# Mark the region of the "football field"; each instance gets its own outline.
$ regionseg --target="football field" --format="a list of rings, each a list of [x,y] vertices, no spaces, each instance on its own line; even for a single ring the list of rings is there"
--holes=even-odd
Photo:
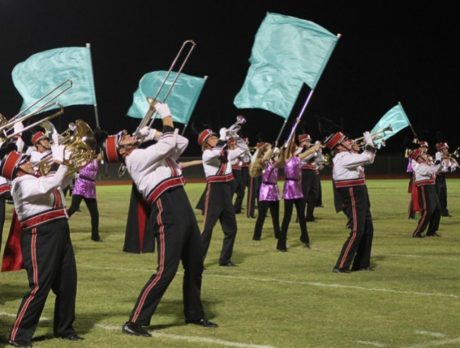
[[[299,240],[300,232],[294,213],[288,233],[288,253],[277,252],[270,216],[266,219],[261,241],[252,241],[255,219],[248,219],[244,213],[237,215],[238,232],[232,259],[238,267],[220,267],[218,261],[223,235],[219,222],[215,227],[203,275],[202,298],[207,318],[219,324],[218,329],[208,329],[184,323],[182,296],[182,267],[166,292],[152,319],[151,338],[127,336],[121,332],[121,325],[127,320],[141,289],[156,268],[157,253],[134,254],[122,252],[131,185],[97,186],[102,243],[90,241],[90,217],[85,205],[70,219],[71,234],[77,262],[78,287],[75,329],[86,339],[81,342],[67,342],[53,338],[52,325],[54,294],[50,294],[33,342],[36,347],[161,347],[191,348],[216,347],[258,348],[353,347],[393,347],[408,348],[437,347],[460,347],[460,179],[448,178],[448,206],[453,217],[442,217],[439,233],[442,237],[410,238],[417,221],[407,219],[407,180],[367,180],[374,225],[372,260],[374,270],[339,274],[331,272],[348,233],[345,215],[335,213],[332,200],[331,181],[322,180],[324,206],[315,210],[317,221],[307,224],[312,248],[306,249]],[[0,273],[0,347],[5,344],[20,302],[28,287],[25,271]],[[195,205],[204,187],[204,183],[188,183],[186,187],[191,203]],[[9,229],[12,205],[7,205],[7,220],[4,227],[2,253]],[[196,210],[199,227],[203,228],[203,216]]]

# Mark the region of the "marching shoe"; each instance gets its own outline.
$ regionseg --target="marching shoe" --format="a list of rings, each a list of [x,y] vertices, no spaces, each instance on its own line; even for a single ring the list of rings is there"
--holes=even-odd
[[[128,334],[138,336],[147,337],[151,337],[152,335],[144,328],[141,325],[127,321],[122,327],[122,332]]]
[[[63,339],[64,339],[72,341],[84,340],[84,338],[75,333],[70,334],[65,336],[59,336]]]
[[[233,267],[234,267],[237,265],[235,264],[230,260],[228,261],[223,263],[219,263],[220,266]]]
[[[217,324],[207,320],[208,319],[202,318],[198,320],[186,320],[186,324],[190,324],[188,323],[198,325],[208,328],[215,328],[219,326]]]
[[[17,347],[32,347],[32,346],[31,342],[25,341],[18,341],[10,340],[8,341],[9,345]]]
[[[342,269],[338,268],[334,267],[336,268],[333,268],[332,272],[337,273],[350,273],[350,270],[346,269]]]

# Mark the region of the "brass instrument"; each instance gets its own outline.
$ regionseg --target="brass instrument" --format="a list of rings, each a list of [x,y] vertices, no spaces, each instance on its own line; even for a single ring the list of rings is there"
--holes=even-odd
[[[93,132],[87,123],[81,120],[77,120],[74,122],[69,123],[67,130],[60,134],[59,135],[51,122],[47,121],[43,122],[41,125],[49,135],[54,144],[57,138],[59,145],[65,145],[65,151],[69,153],[69,158],[64,161],[64,164],[69,167],[67,175],[70,175],[86,165],[91,161],[96,158],[96,140]],[[52,159],[49,157],[40,161],[38,165],[40,171],[42,175],[48,174],[51,169],[52,163]]]
[[[393,131],[393,129],[391,125],[388,126],[376,132],[372,133],[371,134],[373,140],[377,140],[382,138],[385,136],[385,132],[389,132]],[[364,142],[364,137],[360,137],[355,139],[354,138],[354,143],[358,145],[359,147],[363,147],[365,145]]]
[[[149,127],[153,122],[156,115],[156,111],[154,105],[162,90],[165,85],[168,78],[173,71],[174,67],[178,64],[179,59],[187,45],[190,45],[189,49],[186,52],[182,62],[176,74],[174,79],[166,93],[161,102],[165,102],[171,93],[180,75],[192,52],[196,45],[196,43],[192,40],[187,40],[183,42],[183,43],[172,63],[168,71],[156,93],[153,97],[146,98],[149,105],[149,109],[141,121],[136,130],[134,134],[135,137],[139,138],[141,137],[139,133],[142,128],[148,125]]]
[[[456,157],[459,158],[460,156],[460,146],[456,148],[452,154]]]
[[[60,104],[55,102],[58,97],[72,87],[72,80],[66,80],[38,99],[33,103],[7,121],[5,117],[0,117],[0,131],[4,138],[9,139],[24,131],[34,127],[42,121],[38,121],[32,125],[30,125],[18,132],[11,134],[11,131],[14,130],[14,125],[19,122],[22,122],[40,113],[52,108],[59,107],[61,110],[49,116],[42,120],[49,120],[61,115],[63,112],[63,108]],[[27,114],[26,113],[35,107],[35,109]]]
[[[246,122],[246,119],[241,115],[237,115],[236,120],[236,122],[229,127],[227,129],[227,137],[231,137],[234,138],[238,136],[238,132],[241,128]]]

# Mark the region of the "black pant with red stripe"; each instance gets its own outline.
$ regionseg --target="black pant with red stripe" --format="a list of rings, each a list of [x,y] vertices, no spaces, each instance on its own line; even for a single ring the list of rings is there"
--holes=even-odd
[[[237,230],[237,225],[234,208],[232,204],[232,199],[231,182],[218,182],[214,183],[208,183],[205,204],[204,228],[201,235],[204,249],[203,260],[205,259],[211,240],[213,228],[219,219],[224,234],[224,238],[219,261],[221,265],[226,264],[230,261],[232,256],[234,243],[236,238]]]
[[[446,178],[445,174],[438,174],[436,177],[436,189],[441,209],[441,215],[444,216],[449,216],[449,212],[447,206],[447,189]]]
[[[183,289],[184,311],[186,321],[195,321],[203,318],[203,309],[200,297],[203,266],[203,249],[200,234],[195,215],[184,189],[181,185],[165,191],[152,205],[150,221],[154,221],[153,229],[157,243],[158,265],[157,272],[152,275],[141,291],[129,320],[140,325],[150,325],[150,321],[163,295],[175,276],[181,261],[184,268]]]
[[[240,169],[236,169],[232,171],[234,178],[232,182],[232,192],[235,196],[234,204],[235,212],[236,213],[241,213],[242,207],[243,197],[244,199],[245,188],[242,176],[242,170]]]
[[[338,194],[344,207],[344,211],[348,218],[349,226],[351,230],[349,236],[343,245],[340,255],[336,263],[335,268],[347,272],[350,268],[355,271],[370,268],[370,262],[371,252],[373,237],[373,227],[372,216],[370,210],[370,203],[366,185],[349,187],[336,188]]]
[[[318,199],[319,191],[319,183],[318,176],[314,170],[310,170],[302,169],[302,190],[304,197],[306,208],[305,216],[307,221],[314,221],[314,209],[316,205]]]
[[[61,219],[48,222],[33,228],[24,229],[21,238],[21,245],[25,268],[27,272],[30,290],[24,297],[20,305],[17,317],[10,334],[10,339],[14,341],[30,342],[37,326],[48,295],[51,289],[56,295],[54,314],[54,335],[58,337],[71,335],[75,333],[72,325],[75,318],[75,303],[77,284],[77,275],[75,259],[69,231],[68,219]]]
[[[420,217],[416,228],[413,233],[413,237],[420,237],[427,227],[427,236],[432,236],[438,231],[441,215],[441,207],[436,190],[436,185],[424,185],[417,187],[418,192],[418,196],[419,206],[421,208]]]

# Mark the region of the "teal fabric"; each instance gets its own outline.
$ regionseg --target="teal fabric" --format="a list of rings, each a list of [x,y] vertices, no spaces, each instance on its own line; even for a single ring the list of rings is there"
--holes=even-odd
[[[187,124],[191,116],[205,82],[205,78],[202,78],[181,73],[166,101],[173,115],[173,120],[178,123]],[[168,72],[166,71],[156,71],[147,73],[140,79],[138,88],[134,93],[133,98],[133,102],[126,115],[136,118],[143,118],[147,112],[149,107],[146,97],[154,97]],[[156,100],[163,101],[176,77],[177,72],[171,72]]]
[[[235,98],[234,103],[237,108],[261,108],[272,112],[286,119],[289,115],[300,91],[303,83],[314,89],[336,44],[338,37],[322,27],[310,21],[274,13],[268,13],[257,32],[250,59],[251,65],[242,88]]]
[[[385,131],[379,135],[377,139],[373,142],[377,145],[381,145],[382,141],[386,140],[400,131],[410,125],[408,118],[401,104],[399,103],[392,108],[386,113],[381,118],[371,131],[371,133],[376,133],[384,129],[389,126],[393,127],[391,131]]]
[[[16,65],[12,72],[13,83],[23,99],[21,111],[62,83],[67,80],[71,80],[72,84],[71,88],[57,98],[56,101],[63,106],[78,105],[95,105],[96,101],[90,54],[90,50],[85,47],[65,47],[45,51],[34,54],[24,61]],[[59,108],[56,106],[51,108]]]

